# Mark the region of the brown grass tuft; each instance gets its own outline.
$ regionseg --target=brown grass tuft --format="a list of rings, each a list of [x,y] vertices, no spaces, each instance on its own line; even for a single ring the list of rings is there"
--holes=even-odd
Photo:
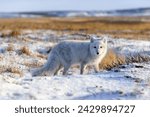
[[[18,74],[22,75],[22,73],[18,68],[12,67],[14,68],[7,68],[5,72],[15,73]]]
[[[1,37],[5,38],[6,37],[16,37],[20,35],[21,35],[21,31],[17,30],[14,30],[10,31],[2,31]]]
[[[108,52],[104,59],[102,61],[99,66],[101,68],[99,69],[104,69],[109,70],[115,67],[117,67],[121,65],[127,63],[125,61],[125,57],[120,55],[120,56],[116,54],[113,50],[108,50]]]
[[[19,30],[13,30],[12,32],[11,30],[10,36],[13,37],[17,37],[22,34],[21,33]]]
[[[8,37],[9,37],[10,33],[10,31],[2,31],[0,36],[3,38]]]
[[[13,51],[14,49],[14,45],[13,44],[9,44],[7,48],[7,51]]]
[[[47,56],[40,54],[35,55],[40,58],[42,58],[47,59]]]
[[[120,65],[132,63],[139,63],[146,62],[150,61],[150,57],[148,56],[139,54],[126,56],[117,55],[113,50],[109,50],[106,56],[102,61],[99,66],[101,70],[102,69],[111,70],[112,68],[119,67]]]
[[[34,68],[35,67],[39,67],[43,65],[43,63],[37,62],[25,62],[24,64],[25,66]]]
[[[17,74],[21,76],[23,75],[22,71],[18,70],[20,69],[16,67],[4,66],[0,66],[0,73],[9,72],[9,73],[13,73]]]
[[[19,50],[19,54],[25,54],[30,56],[31,54],[30,50],[26,47],[24,46]]]

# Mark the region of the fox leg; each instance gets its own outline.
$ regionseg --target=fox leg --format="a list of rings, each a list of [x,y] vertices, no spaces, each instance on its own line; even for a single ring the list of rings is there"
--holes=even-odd
[[[71,65],[70,64],[66,64],[64,67],[63,75],[67,75],[66,74]]]
[[[62,67],[63,66],[59,66],[59,68],[55,71],[54,75],[58,75],[59,72]]]
[[[54,74],[55,75],[57,75],[60,69],[57,69]]]
[[[99,64],[95,64],[97,65],[94,65],[94,70],[97,74],[99,71]]]
[[[83,74],[84,70],[86,66],[83,62],[80,67],[80,74]]]

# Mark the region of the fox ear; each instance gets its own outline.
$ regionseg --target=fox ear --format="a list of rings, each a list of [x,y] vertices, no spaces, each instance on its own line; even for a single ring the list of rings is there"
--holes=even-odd
[[[103,41],[104,44],[107,44],[107,37],[103,37],[102,41]]]
[[[90,39],[91,44],[92,43],[94,42],[94,38],[92,36]]]

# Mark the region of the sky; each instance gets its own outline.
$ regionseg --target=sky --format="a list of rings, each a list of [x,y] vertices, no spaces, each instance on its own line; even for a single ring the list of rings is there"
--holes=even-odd
[[[42,11],[67,10],[103,10],[110,10],[123,9],[145,7],[150,7],[150,0],[0,0],[0,12],[13,12],[30,11]]]

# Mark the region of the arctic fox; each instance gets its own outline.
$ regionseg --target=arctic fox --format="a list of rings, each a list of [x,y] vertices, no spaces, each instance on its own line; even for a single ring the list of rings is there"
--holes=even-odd
[[[89,65],[93,65],[94,67],[95,72],[98,72],[99,70],[99,64],[106,54],[107,52],[107,39],[105,39],[105,37],[100,38],[90,37],[90,42],[71,42],[67,41],[61,42],[54,47],[49,54],[47,62],[40,68],[33,70],[32,75],[32,76],[36,76],[41,74],[44,72],[48,71],[48,74],[51,76],[56,75],[61,68],[65,68],[63,70],[63,75],[67,75],[66,74],[71,65],[78,64],[80,65],[80,74],[83,74],[83,72],[86,66]]]

